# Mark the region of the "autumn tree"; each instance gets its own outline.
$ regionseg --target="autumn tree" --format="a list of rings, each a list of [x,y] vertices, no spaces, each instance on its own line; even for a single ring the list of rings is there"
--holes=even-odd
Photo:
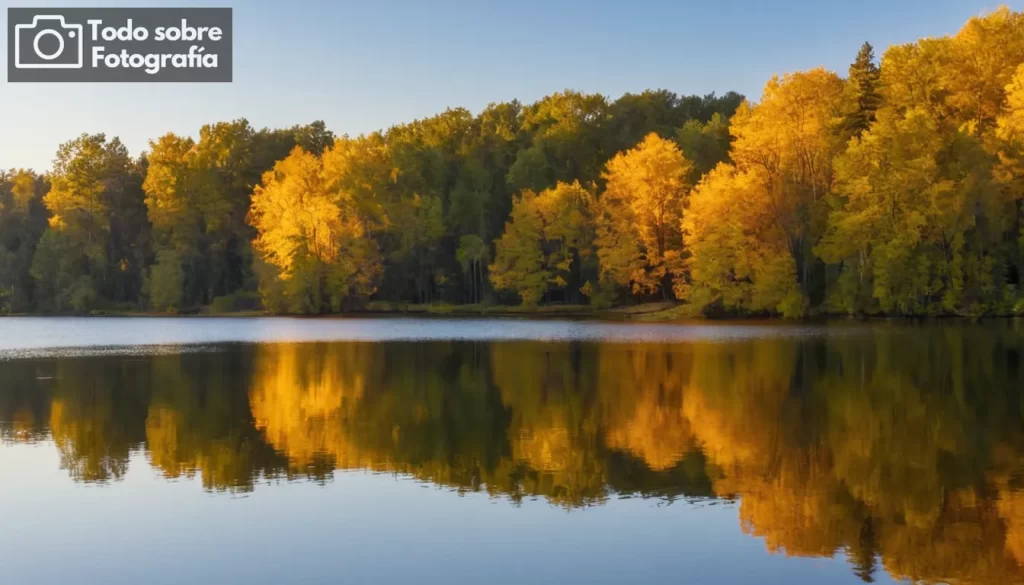
[[[1017,68],[1015,76],[1005,89],[1006,93],[1006,107],[998,118],[996,135],[1002,143],[1000,152],[1001,174],[1004,180],[1019,194],[1024,192],[1024,63]]]
[[[999,141],[998,151],[999,163],[996,167],[995,174],[1006,194],[1007,198],[1015,202],[1010,230],[1017,235],[1018,247],[1015,254],[1016,260],[1016,280],[1012,280],[1020,290],[1024,284],[1024,63],[1017,68],[1014,78],[1006,88],[1007,106],[997,121],[996,135]]]
[[[675,144],[652,133],[633,149],[620,153],[607,163],[604,175],[606,187],[600,197],[597,218],[597,246],[603,280],[641,295],[659,294],[666,298],[675,290],[680,291],[684,284],[683,247],[680,223],[689,186],[688,179],[692,166]]]
[[[331,149],[322,158],[298,148],[267,172],[253,194],[249,221],[258,233],[253,245],[263,265],[260,275],[260,290],[266,304],[270,309],[309,313],[336,311],[366,298],[374,292],[380,271],[380,262],[375,242],[368,237],[359,202],[351,192],[338,188],[338,166],[331,161],[344,154]]]
[[[705,177],[690,194],[688,211],[682,221],[685,248],[690,255],[685,262],[691,281],[684,295],[694,311],[723,311],[746,313],[775,313],[790,317],[801,316],[805,309],[804,298],[797,284],[795,260],[790,253],[790,236],[779,223],[773,211],[772,193],[767,187],[766,171],[758,167],[742,170],[727,164],[720,164]]]
[[[252,236],[244,220],[251,192],[263,170],[257,160],[261,153],[256,142],[257,134],[245,119],[204,126],[200,129],[198,141],[170,134],[150,143],[149,168],[144,186],[149,220],[154,228],[155,263],[151,270],[149,295],[155,309],[162,310],[194,307],[210,303],[218,296],[229,294],[244,287],[250,274],[248,243]]]
[[[697,308],[712,305],[720,299],[726,307],[801,316],[814,297],[823,294],[825,275],[813,253],[813,245],[825,230],[832,179],[832,160],[842,143],[837,137],[843,83],[835,74],[819,69],[770,79],[759,104],[743,103],[729,122],[733,140],[731,155],[734,165],[706,175],[687,215],[687,244],[693,246],[689,263],[693,270],[691,292]],[[723,207],[713,198],[725,198],[736,207]],[[741,191],[744,199],[735,199]]]
[[[921,63],[937,76],[935,86],[929,88],[949,121],[968,125],[968,129],[976,135],[982,135],[994,128],[1005,103],[1007,86],[1011,81],[1019,64],[1024,61],[1024,13],[1011,11],[1005,5],[988,14],[971,18],[956,35],[941,40],[936,50],[937,63]]]
[[[515,290],[525,305],[533,305],[546,297],[549,290],[564,290],[572,284],[582,285],[580,274],[582,265],[592,253],[593,227],[591,214],[592,194],[577,182],[571,184],[561,183],[538,194],[527,190],[515,199],[511,216],[504,233],[496,243],[495,261],[490,267],[490,279],[495,288]]]

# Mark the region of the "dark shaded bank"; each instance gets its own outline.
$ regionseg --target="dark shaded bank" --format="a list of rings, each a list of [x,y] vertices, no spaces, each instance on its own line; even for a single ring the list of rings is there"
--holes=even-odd
[[[901,315],[867,314],[858,315],[818,312],[799,318],[784,318],[767,314],[732,314],[728,313],[702,314],[691,305],[662,302],[604,308],[597,308],[587,305],[564,305],[520,306],[474,304],[456,305],[440,303],[430,304],[412,304],[372,302],[365,309],[315,315],[276,313],[264,310],[220,311],[207,307],[174,313],[149,311],[93,311],[87,314],[18,313],[4,316],[62,316],[204,318],[239,318],[280,316],[313,319],[414,316],[418,317],[459,318],[487,317],[517,319],[564,319],[657,322],[705,321],[710,322],[744,322],[765,321],[795,323],[811,323],[833,320],[889,321],[902,322],[1003,320],[1024,319],[1024,313],[973,315]]]

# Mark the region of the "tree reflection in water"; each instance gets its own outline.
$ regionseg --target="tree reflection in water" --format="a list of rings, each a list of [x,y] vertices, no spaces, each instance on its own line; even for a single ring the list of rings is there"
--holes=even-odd
[[[261,481],[287,478],[329,482],[336,471],[362,469],[406,475],[462,491],[484,491],[511,502],[538,496],[565,508],[604,504],[611,495],[627,494],[663,498],[737,498],[741,528],[775,552],[801,556],[830,556],[842,551],[865,582],[883,570],[894,577],[926,580],[957,579],[963,583],[1006,583],[1024,580],[1024,401],[1024,327],[1010,323],[982,326],[943,325],[919,327],[865,326],[864,335],[666,344],[546,343],[528,342],[307,343],[221,346],[217,351],[141,357],[83,357],[0,361],[0,435],[4,442],[53,442],[70,477],[79,482],[110,482],[124,476],[131,453],[144,451],[151,466],[167,478],[199,476],[207,490],[245,492]]]

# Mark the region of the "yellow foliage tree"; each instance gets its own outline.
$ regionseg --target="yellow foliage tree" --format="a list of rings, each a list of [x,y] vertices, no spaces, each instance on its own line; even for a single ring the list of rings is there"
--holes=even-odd
[[[1011,146],[1019,153],[1024,152],[1024,62],[1017,69],[1012,81],[1006,87],[1006,107],[998,120],[997,136]]]
[[[680,223],[689,186],[687,179],[692,167],[675,143],[652,133],[633,149],[618,154],[607,163],[604,174],[607,185],[599,200],[597,220],[597,243],[602,279],[624,287],[638,294],[661,294],[667,297],[674,288],[682,288],[684,281],[683,250]]]
[[[832,177],[832,161],[841,144],[844,83],[838,76],[821,68],[771,79],[765,88],[761,104],[742,103],[731,121],[734,166],[722,164],[704,178],[692,196],[684,225],[692,285],[686,296],[699,310],[720,304],[723,309],[778,313],[793,317],[802,315],[808,304],[809,286],[816,263],[811,246],[824,230]]]
[[[804,311],[804,300],[796,281],[796,264],[790,252],[790,235],[777,221],[765,170],[756,167],[744,172],[728,164],[720,164],[700,182],[691,195],[689,209],[682,223],[686,247],[691,255],[687,263],[693,283],[687,294],[690,303],[701,309],[718,305],[725,309],[758,312],[767,311],[788,316],[798,316]]]
[[[832,181],[832,160],[841,147],[844,82],[834,73],[820,68],[773,78],[766,84],[760,104],[742,104],[731,120],[730,131],[734,138],[732,158],[740,171],[759,169],[766,197],[764,202],[775,223],[787,235],[789,252],[796,266],[796,273],[803,295],[807,296],[814,260],[811,247],[823,231],[827,214],[827,199]]]
[[[514,200],[511,217],[502,236],[496,243],[495,261],[489,266],[491,282],[496,289],[516,290],[524,304],[535,305],[548,290],[565,288],[573,277],[574,268],[578,273],[580,260],[591,255],[593,236],[591,209],[593,205],[591,193],[577,182],[571,184],[561,183],[538,194],[527,189]]]
[[[264,265],[261,271],[261,292],[268,307],[310,313],[338,310],[347,302],[364,299],[374,292],[381,268],[376,245],[368,236],[357,202],[350,192],[332,188],[333,178],[326,172],[322,159],[297,147],[291,154],[263,176],[262,184],[254,191],[248,222],[258,231],[253,245]]]
[[[892,46],[884,54],[881,67],[883,95],[888,104],[902,108],[923,107],[936,119],[955,129],[964,128],[980,136],[993,128],[1004,103],[1004,90],[1014,74],[1014,70],[1024,59],[1024,14],[1013,12],[1004,7],[986,15],[970,19],[957,34],[949,37],[923,39],[913,43]]]

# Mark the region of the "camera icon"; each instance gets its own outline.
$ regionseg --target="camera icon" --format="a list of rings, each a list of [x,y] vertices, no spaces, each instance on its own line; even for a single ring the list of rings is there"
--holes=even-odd
[[[14,39],[14,67],[20,69],[79,69],[83,67],[83,26],[79,24],[68,24],[62,15],[35,15],[31,24],[19,24],[15,26]]]

